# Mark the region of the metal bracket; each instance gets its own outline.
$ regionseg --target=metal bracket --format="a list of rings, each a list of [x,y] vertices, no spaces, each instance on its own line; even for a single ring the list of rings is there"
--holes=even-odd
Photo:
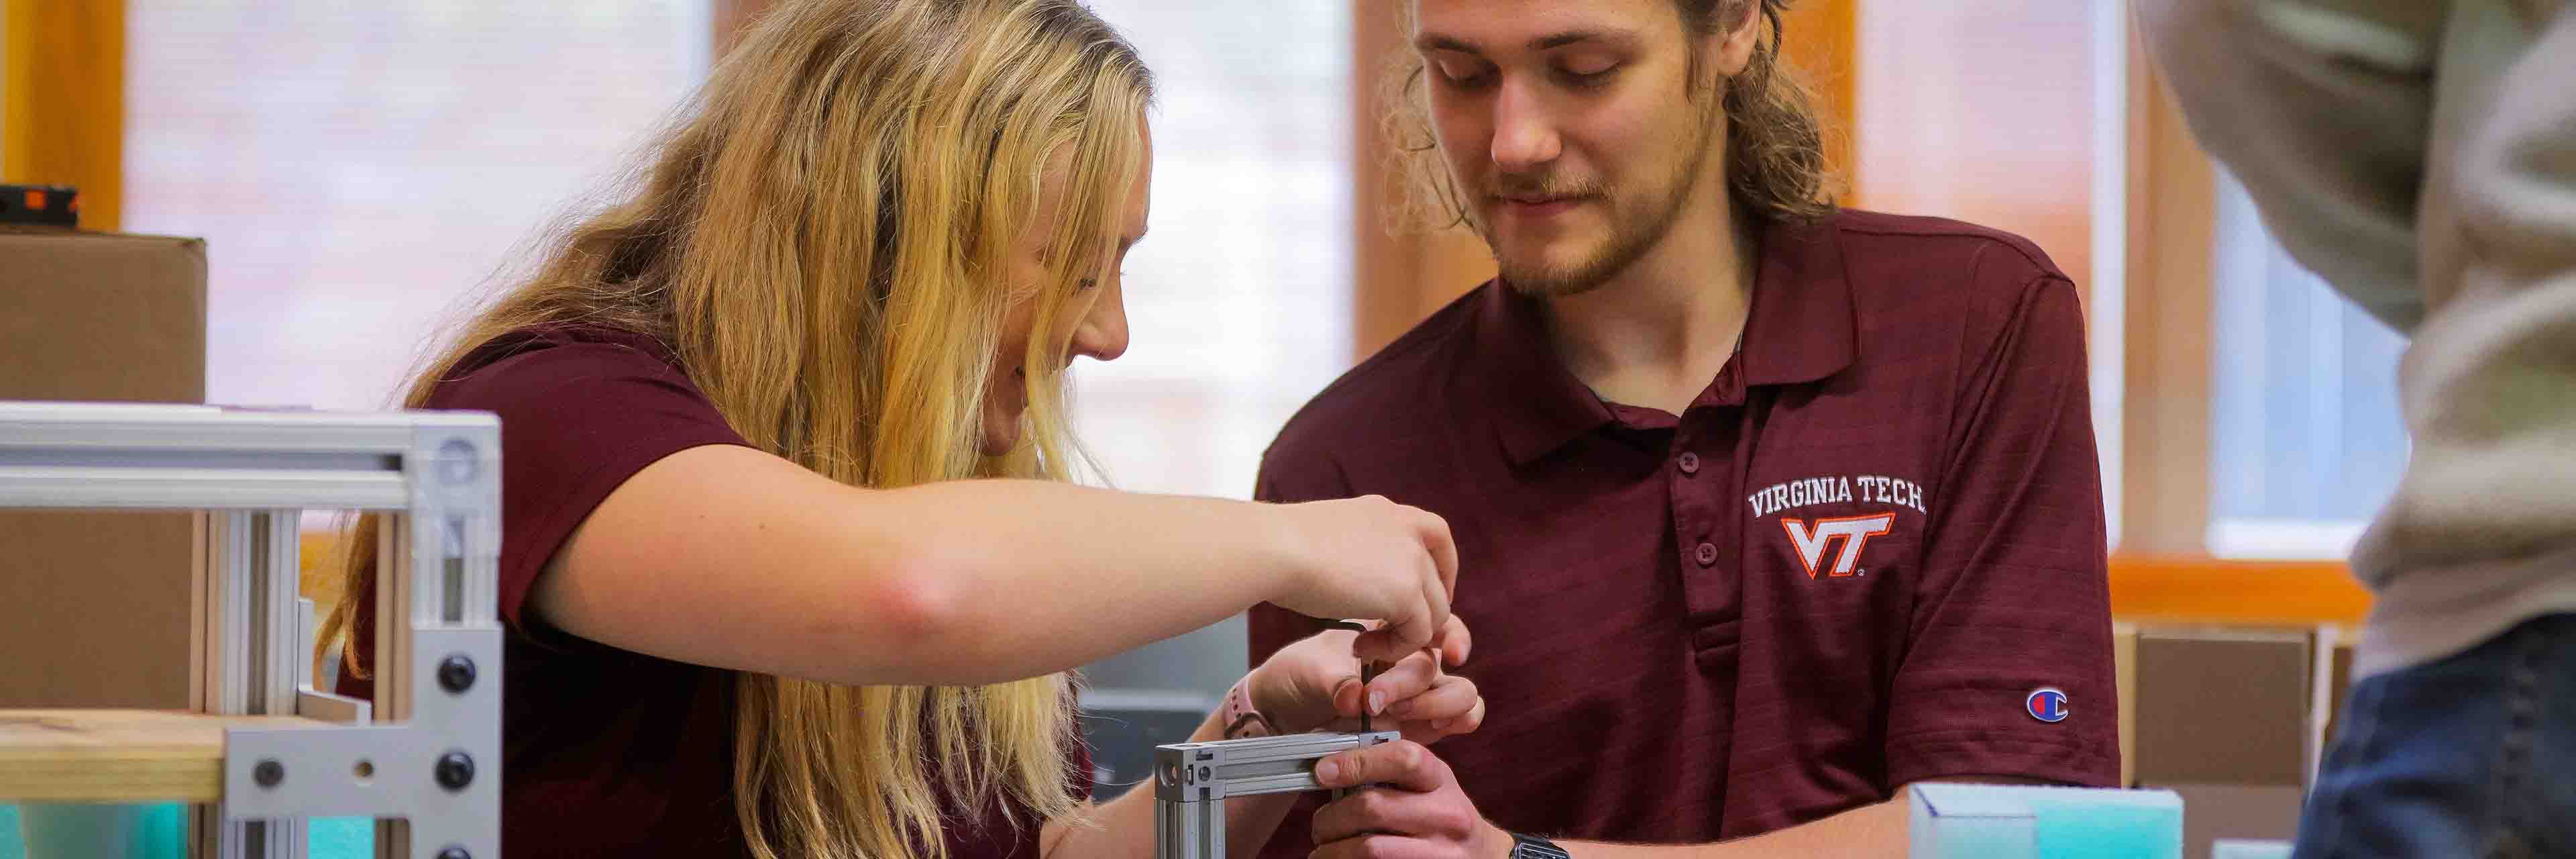
[[[488,414],[418,411],[363,413],[125,404],[0,402],[0,507],[202,510],[198,581],[204,588],[200,710],[221,714],[299,714],[334,724],[292,729],[228,730],[221,805],[197,812],[201,848],[224,858],[301,859],[305,815],[377,816],[379,856],[490,859],[499,855],[502,634],[496,615],[500,452],[498,419]],[[311,608],[296,599],[299,520],[304,509],[354,509],[380,512],[376,701],[357,701],[308,687]]]
[[[1156,859],[1226,859],[1224,802],[1228,797],[1321,790],[1312,773],[1318,759],[1350,749],[1392,742],[1401,736],[1397,731],[1374,731],[1366,733],[1317,733],[1157,746],[1154,759]]]
[[[228,731],[223,788],[227,815],[238,818],[341,816],[405,817],[410,823],[412,856],[429,858],[450,847],[462,847],[471,856],[498,856],[500,776],[500,688],[496,677],[482,677],[456,692],[443,689],[417,701],[411,723],[340,728],[235,729]],[[503,639],[498,625],[479,629],[416,630],[413,676],[437,677],[441,663],[459,656],[478,666],[500,666]]]

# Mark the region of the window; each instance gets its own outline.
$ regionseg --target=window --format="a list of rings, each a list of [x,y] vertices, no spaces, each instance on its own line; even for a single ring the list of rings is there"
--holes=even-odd
[[[385,407],[445,321],[542,225],[601,182],[705,73],[709,39],[706,0],[555,3],[468,2],[351,4],[316,0],[212,4],[182,0],[129,0],[124,230],[206,237],[209,261],[208,397],[211,402],[349,408]]]
[[[1150,119],[1155,151],[1150,237],[1129,256],[1124,283],[1132,347],[1115,363],[1077,363],[1074,412],[1080,437],[1119,489],[1248,498],[1263,450],[1294,411],[1350,365],[1352,275],[1350,22],[1348,4],[1093,0],[1093,8],[1134,43],[1157,78],[1157,105]],[[1085,668],[1096,690],[1172,690],[1207,710],[1245,668],[1245,632],[1238,618]]]
[[[1151,235],[1129,258],[1124,279],[1132,344],[1126,356],[1110,364],[1078,363],[1075,412],[1081,437],[1121,489],[1248,497],[1263,448],[1293,412],[1349,365],[1351,275],[1349,22],[1346,4],[1175,3],[1152,0],[1097,0],[1093,8],[1134,42],[1157,78]]]
[[[2271,238],[2243,187],[2222,173],[2218,179],[2213,228],[2214,383],[2212,389],[2210,550],[2223,558],[2342,558],[2368,520],[2391,497],[2408,455],[2408,443],[2397,409],[2396,366],[2406,340],[2331,290],[2321,279],[2300,266]]]

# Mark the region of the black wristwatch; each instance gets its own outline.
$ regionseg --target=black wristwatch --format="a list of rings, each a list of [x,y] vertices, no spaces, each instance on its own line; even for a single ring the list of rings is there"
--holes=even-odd
[[[1510,859],[1571,859],[1570,854],[1553,842],[1542,837],[1515,832],[1511,834],[1514,843],[1510,855]]]

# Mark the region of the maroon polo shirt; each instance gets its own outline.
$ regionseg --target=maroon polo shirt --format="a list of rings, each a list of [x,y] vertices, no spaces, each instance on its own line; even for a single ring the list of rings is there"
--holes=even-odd
[[[705,444],[745,444],[665,348],[652,338],[611,329],[555,329],[513,333],[481,346],[432,391],[428,408],[494,411],[502,424],[502,546],[499,555],[499,614],[505,625],[502,739],[502,849],[509,856],[728,857],[749,856],[733,805],[735,672],[652,657],[582,639],[556,629],[526,599],[545,566],[585,517],[626,479],[666,455]],[[949,859],[1037,859],[1037,826],[1014,826],[997,805],[979,810],[951,809],[946,837]],[[372,643],[372,605],[361,603],[351,640]],[[1088,780],[1088,750],[1073,742],[1071,773]],[[370,698],[372,682],[343,677],[341,694]]]
[[[1538,303],[1490,282],[1440,311],[1325,390],[1284,428],[1261,467],[1257,496],[1280,502],[1381,494],[1447,518],[1461,562],[1455,610],[1474,630],[1476,649],[1467,667],[1490,707],[1482,730],[1434,746],[1485,815],[1508,830],[1570,838],[1647,842],[1703,842],[1750,836],[1886,799],[1908,781],[1988,774],[2108,787],[2119,769],[2101,493],[2088,409],[2084,333],[2074,286],[2027,240],[1963,223],[1844,210],[1815,225],[1767,227],[1742,348],[1681,415],[1602,401],[1561,366]],[[1251,618],[1254,663],[1314,628],[1311,620],[1264,605]],[[1274,859],[1310,850],[1304,814],[1294,814],[1268,849]]]

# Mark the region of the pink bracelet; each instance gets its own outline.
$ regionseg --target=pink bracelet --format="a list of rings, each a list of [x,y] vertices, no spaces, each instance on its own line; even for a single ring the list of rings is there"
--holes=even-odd
[[[1254,707],[1247,688],[1248,677],[1233,686],[1226,695],[1225,704],[1221,712],[1222,735],[1227,739],[1240,739],[1273,736],[1276,732],[1270,721]]]

